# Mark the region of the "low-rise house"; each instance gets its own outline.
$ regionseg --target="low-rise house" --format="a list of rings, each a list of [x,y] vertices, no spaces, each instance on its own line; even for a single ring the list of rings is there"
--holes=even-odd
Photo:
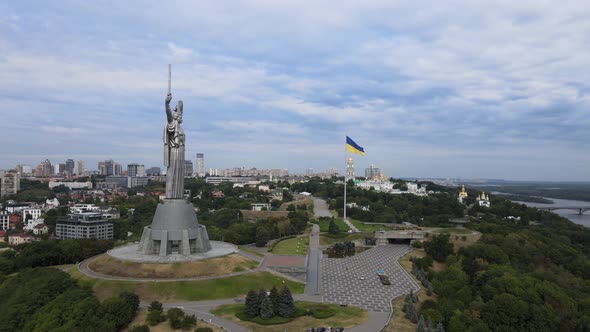
[[[49,229],[46,224],[37,224],[33,229],[33,234],[38,235],[36,236],[47,234],[49,230]]]
[[[11,245],[17,245],[25,243],[29,243],[35,241],[34,237],[28,234],[20,233],[22,234],[13,234],[8,236],[8,243]]]

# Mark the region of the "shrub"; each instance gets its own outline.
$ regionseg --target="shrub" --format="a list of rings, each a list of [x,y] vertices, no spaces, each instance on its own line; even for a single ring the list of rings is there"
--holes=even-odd
[[[150,330],[148,326],[146,325],[137,325],[139,326],[134,326],[133,328],[128,331],[130,332],[150,332]]]

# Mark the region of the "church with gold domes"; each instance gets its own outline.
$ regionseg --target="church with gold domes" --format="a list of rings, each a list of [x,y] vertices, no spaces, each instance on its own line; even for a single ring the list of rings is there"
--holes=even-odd
[[[459,192],[458,199],[461,203],[465,204],[465,201],[468,196],[468,195],[465,189],[464,185],[463,184],[461,191]]]

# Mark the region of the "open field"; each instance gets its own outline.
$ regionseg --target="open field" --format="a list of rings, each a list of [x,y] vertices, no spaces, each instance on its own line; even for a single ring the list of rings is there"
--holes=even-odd
[[[218,316],[232,321],[253,331],[259,332],[282,331],[304,331],[310,327],[328,326],[350,328],[358,325],[366,321],[368,315],[366,311],[360,308],[351,306],[343,307],[333,304],[325,304],[306,302],[296,302],[297,307],[304,310],[309,309],[312,311],[320,310],[324,313],[329,313],[333,314],[330,318],[318,319],[311,316],[303,316],[296,318],[290,322],[284,324],[268,325],[260,325],[256,323],[248,321],[243,321],[236,317],[236,313],[242,311],[244,306],[240,304],[223,305],[213,309],[211,312]]]
[[[136,293],[142,301],[147,302],[156,301],[165,302],[210,300],[236,297],[245,295],[251,289],[270,288],[274,286],[281,287],[284,281],[293,293],[302,293],[305,285],[280,278],[267,272],[260,272],[231,277],[205,280],[166,282],[141,282],[106,280],[89,278],[76,269],[68,271],[72,277],[79,280],[80,284],[90,286],[101,301],[107,298],[118,295],[121,291],[131,291]]]
[[[142,263],[125,261],[114,258],[104,253],[89,264],[89,268],[94,271],[101,274],[113,276],[141,278],[179,278],[202,277],[225,275],[250,269],[257,267],[258,263],[254,261],[237,254],[232,254],[227,256],[198,261],[195,261],[163,264],[157,263]]]
[[[309,243],[309,236],[304,236],[302,237],[298,237],[282,240],[276,244],[272,250],[272,253],[278,255],[307,255],[307,250]]]
[[[139,309],[137,314],[133,321],[128,325],[129,326],[121,331],[128,332],[133,327],[137,325],[147,325],[146,321],[147,315],[147,309]],[[176,329],[176,330],[171,327],[169,321],[165,321],[153,326],[149,326],[151,332],[166,332],[183,331]],[[196,327],[209,327],[215,332],[223,332],[224,330],[212,324],[199,320],[198,319]]]

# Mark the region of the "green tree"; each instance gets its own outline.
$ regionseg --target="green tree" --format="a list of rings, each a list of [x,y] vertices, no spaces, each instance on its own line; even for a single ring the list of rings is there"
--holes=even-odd
[[[277,314],[282,317],[292,317],[294,314],[296,309],[294,303],[292,295],[289,289],[286,284],[281,291],[279,295],[277,310]]]
[[[329,223],[328,232],[328,233],[332,234],[336,234],[340,232],[340,230],[337,224],[336,224],[334,219],[332,218]]]
[[[187,330],[191,328],[197,324],[197,320],[195,316],[196,315],[185,315],[181,322],[181,328],[185,330]]]
[[[260,317],[264,319],[269,319],[273,317],[274,315],[273,307],[272,302],[268,296],[262,300],[260,310]]]
[[[278,308],[279,304],[279,300],[280,296],[278,289],[277,290],[276,286],[273,286],[270,292],[269,297],[272,303],[273,307],[274,308]]]
[[[150,332],[150,330],[149,326],[145,325],[137,325],[130,329],[129,332]]]
[[[244,313],[249,316],[252,317],[256,317],[259,315],[260,311],[260,307],[261,301],[258,294],[259,293],[254,290],[250,290],[247,294],[245,301]]]
[[[170,325],[173,329],[178,329],[182,327],[182,322],[184,318],[185,314],[184,313],[181,309],[177,308],[169,308],[166,315],[169,321]]]
[[[256,228],[256,246],[259,247],[263,247],[267,244],[270,239],[270,234],[267,229],[263,226],[260,226]]]
[[[424,243],[424,248],[427,253],[435,260],[441,262],[445,262],[447,257],[453,253],[453,246],[449,240],[450,236],[447,234],[441,234],[439,235],[434,235],[430,241]]]

